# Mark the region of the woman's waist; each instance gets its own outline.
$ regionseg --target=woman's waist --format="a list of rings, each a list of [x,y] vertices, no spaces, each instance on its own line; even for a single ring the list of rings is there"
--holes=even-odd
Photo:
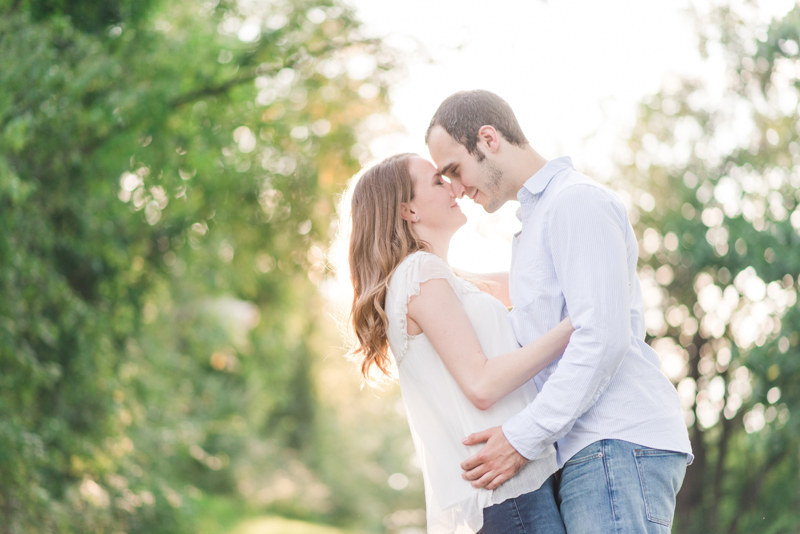
[[[470,510],[476,508],[481,509],[539,489],[544,481],[557,470],[557,458],[555,448],[551,445],[538,457],[529,462],[513,477],[495,490],[487,490],[483,488],[475,488],[468,482],[461,478],[460,464],[464,459],[447,456],[442,450],[440,455],[426,448],[425,457],[429,460],[422,467],[423,475],[432,494],[428,496],[436,501],[435,509],[446,511],[456,508],[463,513],[470,514]],[[470,456],[479,452],[481,446],[471,447]]]
[[[399,366],[399,375],[401,391],[410,415],[437,419],[439,424],[446,426],[458,423],[460,430],[474,432],[490,426],[500,425],[527,407],[536,398],[538,391],[532,379],[498,400],[490,408],[482,410],[473,405],[449,373],[443,368],[414,368],[412,360],[407,356]]]
[[[466,447],[460,441],[471,434],[502,425],[511,418],[526,408],[535,396],[535,389],[532,384],[523,386],[509,396],[500,400],[487,410],[480,410],[464,398],[462,402],[442,402],[440,391],[433,395],[409,395],[409,391],[403,391],[407,415],[410,425],[429,449],[436,452],[444,449],[443,458],[459,458],[458,463],[478,452],[481,447]]]

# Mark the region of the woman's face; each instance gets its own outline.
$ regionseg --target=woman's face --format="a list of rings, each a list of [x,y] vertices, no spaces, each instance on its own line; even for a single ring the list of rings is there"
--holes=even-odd
[[[411,212],[411,220],[420,227],[432,232],[452,235],[455,231],[466,223],[466,217],[461,210],[457,202],[450,183],[446,182],[431,163],[419,157],[410,159],[409,168],[414,185],[414,198],[409,204]],[[418,216],[420,221],[415,221]]]

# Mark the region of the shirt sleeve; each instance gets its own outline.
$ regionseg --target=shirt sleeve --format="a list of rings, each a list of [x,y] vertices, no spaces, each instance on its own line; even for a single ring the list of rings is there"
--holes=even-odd
[[[608,192],[589,184],[575,184],[561,191],[554,201],[545,234],[557,279],[565,299],[567,310],[575,330],[555,372],[550,376],[533,402],[503,425],[503,433],[517,451],[528,459],[535,458],[572,428],[576,420],[594,405],[616,372],[631,344],[630,294],[626,240],[628,230],[627,217],[622,206],[616,206]]]

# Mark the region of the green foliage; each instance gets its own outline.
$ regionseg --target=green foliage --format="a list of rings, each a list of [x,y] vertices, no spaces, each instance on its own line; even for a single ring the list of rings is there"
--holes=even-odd
[[[800,459],[800,368],[797,364],[800,318],[796,304],[800,270],[800,122],[797,115],[800,24],[800,8],[796,7],[782,19],[759,25],[758,3],[746,3],[736,8],[715,8],[703,22],[704,52],[727,63],[725,88],[718,90],[701,80],[685,80],[664,89],[644,103],[622,164],[623,178],[614,186],[628,193],[638,238],[650,340],[663,356],[665,372],[677,383],[696,459],[689,469],[679,498],[676,529],[681,532],[796,532],[800,524],[797,476]]]
[[[74,27],[83,31],[94,33],[104,32],[112,24],[124,23],[130,25],[138,25],[148,14],[152,5],[152,0],[6,0],[2,0],[0,4],[0,11],[9,14],[22,11],[31,15],[33,19],[39,21],[54,17],[63,16],[68,17]]]
[[[81,532],[176,533],[192,531],[191,517],[203,494],[243,495],[261,504],[289,507],[297,514],[348,523],[362,510],[331,498],[336,482],[319,448],[313,341],[321,307],[315,284],[322,278],[335,194],[360,165],[353,153],[358,125],[367,115],[384,110],[387,79],[395,61],[379,42],[362,38],[350,10],[328,0],[260,4],[168,2],[144,12],[147,2],[40,1],[0,3],[0,322],[0,532]],[[268,492],[279,472],[300,478],[305,486],[284,494]],[[354,79],[345,67],[352,57],[371,67]]]

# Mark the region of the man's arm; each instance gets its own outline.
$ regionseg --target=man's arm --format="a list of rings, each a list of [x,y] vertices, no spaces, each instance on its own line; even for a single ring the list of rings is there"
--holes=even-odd
[[[477,282],[478,287],[483,291],[490,294],[503,303],[507,308],[512,306],[509,291],[509,272],[481,273],[474,273],[457,269],[456,272],[459,276],[468,280]]]
[[[503,431],[510,443],[525,457],[533,458],[569,431],[577,419],[593,406],[612,378],[630,346],[630,294],[626,242],[627,222],[604,193],[589,185],[574,185],[561,192],[555,202],[547,231],[547,237],[555,272],[571,318],[576,329],[556,371],[551,375],[534,401],[524,410],[503,425]]]
[[[494,432],[496,455],[480,453],[462,464],[467,479],[477,481],[472,484],[481,487],[491,483],[510,463],[495,459],[512,447],[524,458],[535,458],[572,428],[576,420],[595,403],[613,377],[630,345],[630,302],[626,242],[627,223],[608,198],[593,186],[575,185],[563,190],[555,201],[547,231],[547,238],[555,270],[575,331],[556,371],[551,375],[534,401],[521,412],[505,423],[502,428],[503,440]]]

